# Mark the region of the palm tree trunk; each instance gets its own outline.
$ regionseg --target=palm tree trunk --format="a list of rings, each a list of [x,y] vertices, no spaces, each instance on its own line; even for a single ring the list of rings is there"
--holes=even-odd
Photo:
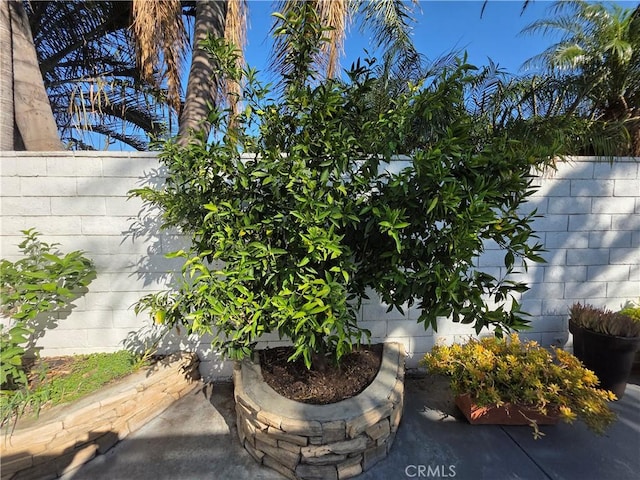
[[[200,42],[210,34],[216,37],[224,37],[227,8],[226,1],[199,0],[196,4],[195,33],[194,31],[192,62],[190,69],[184,106],[179,119],[179,142],[184,145],[188,143],[190,132],[202,130],[207,138],[211,127],[206,121],[209,111],[208,104],[216,102],[216,92],[218,88],[218,80],[213,75],[214,67],[212,58],[200,47]]]
[[[26,150],[34,151],[61,150],[62,148],[57,129],[38,63],[38,60],[28,19],[21,1],[17,0],[12,0],[7,3],[9,18],[9,26],[11,33],[11,40],[9,44],[2,43],[4,49],[12,51],[11,75],[13,91],[12,108],[6,108],[13,113],[15,124],[19,138],[13,142],[22,142]],[[3,111],[6,104],[9,100],[3,98]],[[2,21],[4,25],[4,4]],[[7,94],[3,89],[2,96]]]
[[[0,151],[14,150],[14,126],[13,103],[13,85],[12,50],[7,47],[11,45],[11,28],[9,6],[7,2],[0,2],[0,45],[4,46],[4,51],[0,56]]]

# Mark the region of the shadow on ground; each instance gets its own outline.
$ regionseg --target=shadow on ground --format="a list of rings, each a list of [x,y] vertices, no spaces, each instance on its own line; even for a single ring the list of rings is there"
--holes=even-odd
[[[362,480],[388,480],[418,478],[453,478],[465,480],[500,480],[504,479],[543,480],[636,480],[640,467],[640,375],[635,375],[623,399],[612,405],[620,418],[603,437],[590,433],[581,423],[541,427],[546,437],[534,441],[530,427],[470,426],[455,408],[451,394],[444,380],[428,376],[407,379],[404,418],[389,456],[357,479]],[[203,386],[176,403],[161,415],[103,455],[97,457],[75,472],[62,478],[77,480],[97,480],[282,479],[281,475],[257,464],[239,444],[236,431],[232,385],[227,382]]]

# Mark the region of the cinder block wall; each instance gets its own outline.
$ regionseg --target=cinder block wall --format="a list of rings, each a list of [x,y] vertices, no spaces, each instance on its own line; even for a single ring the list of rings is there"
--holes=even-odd
[[[529,291],[518,297],[525,311],[531,313],[532,329],[520,335],[546,345],[557,345],[572,349],[572,340],[567,329],[569,307],[575,302],[588,303],[617,310],[630,300],[640,301],[640,158],[619,158],[613,163],[589,157],[575,157],[569,161],[557,164],[557,170],[546,172],[534,180],[538,189],[524,208],[527,212],[536,209],[541,218],[536,219],[533,227],[546,250],[543,256],[547,263],[530,265],[528,271],[513,275],[512,279],[526,282],[530,287]],[[405,322],[388,320],[386,334],[393,337],[401,336],[414,358],[407,362],[409,366],[432,347],[434,341],[461,341],[474,334],[473,329],[443,320],[433,335],[415,332],[416,326]],[[495,245],[487,245],[484,253],[478,260],[478,268],[493,274],[504,273],[504,252]]]
[[[44,356],[119,350],[126,339],[135,340],[134,331],[149,335],[150,323],[146,317],[136,317],[131,307],[141,296],[166,286],[172,271],[181,267],[179,262],[166,259],[163,255],[184,246],[184,239],[174,232],[159,232],[157,212],[145,211],[139,199],[128,199],[128,190],[161,180],[160,166],[154,153],[104,152],[81,152],[31,153],[5,152],[0,160],[1,192],[0,215],[2,258],[16,260],[22,229],[36,228],[46,241],[60,243],[63,251],[84,249],[97,266],[98,276],[85,296],[78,299],[72,312],[62,312],[38,342]],[[557,170],[535,179],[540,188],[526,207],[544,216],[536,220],[534,228],[546,248],[546,264],[534,265],[515,277],[528,283],[532,289],[520,298],[525,310],[532,314],[533,329],[523,335],[547,344],[570,345],[566,324],[569,305],[578,301],[618,309],[628,300],[640,299],[640,158],[620,158],[613,164],[582,157],[558,165]],[[360,314],[362,325],[371,330],[374,342],[385,339],[403,342],[409,355],[407,364],[410,368],[438,341],[462,341],[474,332],[470,328],[442,320],[435,333],[416,323],[419,312],[411,307],[402,315],[373,298],[363,306]],[[208,339],[192,339],[171,335],[161,345],[162,350],[193,349],[201,356],[201,372],[208,378],[231,375],[231,365],[220,361],[210,347]],[[487,250],[478,260],[478,267],[497,275],[504,270],[504,254],[496,245],[487,245]],[[265,338],[265,345],[277,345],[281,343],[275,334]]]
[[[43,241],[60,243],[58,248],[64,253],[74,250],[84,250],[94,262],[98,275],[89,287],[89,292],[75,301],[72,312],[61,312],[54,328],[48,329],[37,345],[43,347],[42,354],[48,356],[123,349],[122,341],[130,332],[138,330],[145,322],[143,318],[137,318],[130,307],[144,294],[162,288],[169,278],[169,272],[180,266],[177,262],[166,259],[164,254],[173,250],[180,237],[159,232],[157,215],[143,210],[142,202],[137,198],[128,199],[128,192],[158,175],[159,164],[154,153],[95,152],[5,153],[0,160],[1,186],[0,221],[2,236],[0,240],[1,257],[14,261],[19,257],[18,245],[23,237],[20,230],[34,228],[42,234]]]

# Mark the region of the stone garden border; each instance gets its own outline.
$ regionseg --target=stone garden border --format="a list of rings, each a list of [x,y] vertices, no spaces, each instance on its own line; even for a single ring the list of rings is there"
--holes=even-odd
[[[23,478],[46,479],[55,478],[75,470],[98,454],[104,453],[118,442],[159,414],[175,401],[193,390],[198,384],[198,358],[196,354],[178,352],[163,358],[151,366],[134,373],[74,403],[57,407],[43,413],[36,419],[20,420],[14,429],[2,432],[1,480]]]
[[[312,405],[294,401],[280,395],[267,385],[262,376],[259,363],[246,360],[235,364],[234,371],[234,395],[236,403],[237,423],[239,438],[245,449],[260,463],[277,471],[290,479],[307,479],[340,480],[353,477],[369,469],[376,463],[386,457],[392,444],[402,416],[404,393],[404,366],[405,354],[403,344],[385,342],[379,371],[373,381],[363,392],[352,398],[328,405]]]

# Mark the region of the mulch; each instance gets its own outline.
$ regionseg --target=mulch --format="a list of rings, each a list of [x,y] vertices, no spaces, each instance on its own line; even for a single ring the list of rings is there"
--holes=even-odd
[[[379,370],[382,354],[382,344],[363,346],[344,356],[338,367],[332,364],[323,372],[307,369],[302,358],[292,362],[286,362],[294,351],[292,347],[279,347],[262,350],[260,354],[261,368],[265,382],[281,395],[292,400],[312,404],[325,404],[334,403],[354,396],[360,393],[372,382]]]

